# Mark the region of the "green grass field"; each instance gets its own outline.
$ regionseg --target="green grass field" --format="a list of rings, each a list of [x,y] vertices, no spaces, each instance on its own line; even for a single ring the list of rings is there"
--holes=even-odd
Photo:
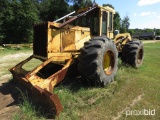
[[[127,119],[132,120],[143,119],[154,120],[160,119],[160,91],[159,93],[160,87],[160,72],[159,68],[160,64],[160,43],[155,43],[145,44],[145,57],[144,61],[143,66],[138,69],[123,66],[119,60],[119,69],[116,77],[114,82],[104,88],[89,88],[81,87],[78,91],[74,92],[69,89],[71,88],[57,88],[57,92],[64,106],[64,110],[58,119],[83,119],[88,120],[93,119],[91,120],[114,119]],[[149,110],[155,110],[155,116],[139,115],[131,115],[126,117],[127,110],[133,111],[134,110],[139,111],[144,109]]]
[[[145,54],[144,62],[142,66],[138,69],[130,68],[132,67],[127,67],[122,65],[121,60],[119,60],[119,69],[116,76],[115,81],[103,88],[94,88],[83,84],[78,80],[81,78],[69,78],[74,80],[72,85],[66,86],[60,86],[55,88],[54,92],[58,94],[59,97],[64,108],[63,112],[56,118],[59,120],[80,120],[78,119],[87,120],[104,120],[102,119],[111,120],[117,120],[115,119],[124,120],[156,120],[160,119],[160,72],[159,68],[160,64],[160,42],[155,43],[150,43],[144,44]],[[16,114],[14,118],[16,120],[21,118],[25,118],[34,119],[39,117],[34,114],[30,117],[28,113],[35,110],[30,107],[27,103],[21,105],[23,113],[20,115]],[[149,111],[155,110],[155,115],[137,115],[137,112],[145,109]],[[5,56],[7,53],[0,54],[0,55]],[[25,112],[29,109],[29,112]],[[44,119],[42,117],[38,119]],[[24,51],[27,52],[29,51]],[[127,117],[126,115],[127,112]]]

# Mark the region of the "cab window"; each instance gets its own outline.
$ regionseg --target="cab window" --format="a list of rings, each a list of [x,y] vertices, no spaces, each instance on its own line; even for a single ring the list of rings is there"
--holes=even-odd
[[[97,9],[99,8],[95,9],[92,11],[88,13],[84,16],[78,19],[78,25],[82,27],[89,27],[92,35],[99,35],[99,9]],[[98,14],[95,14],[96,13]]]

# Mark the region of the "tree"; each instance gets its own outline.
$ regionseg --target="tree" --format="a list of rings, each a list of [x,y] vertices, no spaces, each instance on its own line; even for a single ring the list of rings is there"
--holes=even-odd
[[[63,16],[70,12],[69,5],[65,0],[42,0],[39,5],[40,15],[40,19],[43,21],[54,21],[54,20]]]
[[[92,4],[92,0],[70,0],[71,3],[73,3],[73,9],[76,10],[80,8],[87,7],[87,6],[91,6]]]
[[[121,24],[121,20],[120,16],[118,12],[116,12],[114,16],[114,21],[113,22],[114,26],[114,30],[120,30]]]
[[[109,4],[104,4],[102,5],[103,7],[108,6],[114,9],[113,5]]]
[[[13,12],[11,8],[11,6],[8,0],[1,0],[0,5],[0,12],[1,10],[0,15],[0,32],[1,40],[2,44],[5,40],[3,39],[5,39],[7,34],[6,34],[8,30],[9,27],[12,27],[10,26],[13,19]],[[13,33],[9,34],[10,35]]]
[[[17,26],[14,27],[17,29],[18,32],[17,39],[19,35],[19,41],[16,42],[20,43],[25,42],[31,42],[33,38],[32,39],[33,33],[33,29],[32,31],[33,24],[37,22],[38,21],[39,21],[38,15],[38,11],[36,5],[36,1],[32,0],[20,0],[19,6],[20,10],[13,10],[17,12],[13,13],[17,16],[15,19],[15,23],[17,23]],[[13,8],[14,9],[16,9],[15,5]],[[13,34],[16,35],[16,34],[17,33]],[[19,29],[18,27],[19,25]]]
[[[128,32],[128,29],[130,25],[130,22],[128,21],[130,21],[128,16],[126,15],[121,22],[121,26],[120,31],[122,33]]]
[[[155,29],[156,35],[160,35],[160,29]]]
[[[129,29],[128,31],[132,36],[135,32],[135,30],[133,29]]]
[[[1,0],[0,5],[1,6],[0,8],[1,12],[0,19],[2,21],[0,25],[1,31],[0,29],[0,33],[1,35],[3,40],[0,40],[4,43],[22,43],[32,41],[33,31],[32,32],[33,23],[37,21],[38,21],[38,17],[37,13],[38,13],[37,9],[35,6],[36,1],[34,0]]]
[[[155,32],[153,31],[155,30],[151,29],[148,28],[143,31],[145,32]]]

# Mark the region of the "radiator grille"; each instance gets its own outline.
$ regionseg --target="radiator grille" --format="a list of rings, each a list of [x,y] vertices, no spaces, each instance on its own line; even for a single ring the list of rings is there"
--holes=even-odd
[[[34,25],[34,33],[33,48],[33,54],[36,55],[43,57],[47,57],[47,50],[48,36],[48,23],[42,23]]]

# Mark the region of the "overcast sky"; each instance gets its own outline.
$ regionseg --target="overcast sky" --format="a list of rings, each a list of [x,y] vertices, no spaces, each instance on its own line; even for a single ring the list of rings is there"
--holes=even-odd
[[[160,30],[160,0],[95,0],[96,2],[97,3],[101,5],[104,4],[112,4],[114,7],[116,11],[118,11],[122,19],[124,16],[128,15],[130,19],[130,28],[142,28],[140,29],[149,28],[159,28]]]

